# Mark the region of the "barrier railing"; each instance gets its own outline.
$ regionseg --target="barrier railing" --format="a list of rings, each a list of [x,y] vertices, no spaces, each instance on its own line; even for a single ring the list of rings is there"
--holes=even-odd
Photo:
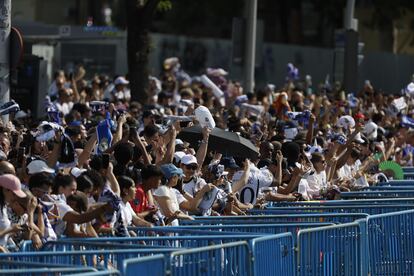
[[[153,256],[143,257],[124,260],[122,270],[122,275],[125,276],[148,275],[155,276],[163,276],[166,274],[165,255],[155,255]]]
[[[316,206],[298,207],[294,206],[284,207],[269,207],[262,210],[254,209],[249,211],[249,214],[260,214],[264,215],[279,214],[296,214],[317,213],[319,212],[324,213],[328,212],[335,213],[354,213],[377,214],[406,210],[414,208],[414,204],[396,204],[374,205],[346,205],[347,200],[343,200],[344,205],[332,206]]]
[[[392,180],[388,182],[381,182],[376,184],[376,186],[410,186],[414,185],[414,181],[412,180]]]
[[[110,250],[91,250],[77,251],[57,252],[53,251],[41,252],[26,252],[8,253],[0,254],[0,260],[6,260],[24,262],[44,263],[44,267],[49,267],[49,264],[64,264],[76,266],[86,266],[100,268],[119,268],[122,264],[123,260],[143,256],[158,254],[169,254],[178,249],[175,248],[164,248],[160,249],[132,249]]]
[[[244,241],[235,242],[199,248],[184,250],[172,253],[170,259],[168,271],[169,275],[175,276],[178,275],[230,275],[251,276],[251,258],[248,244]]]
[[[268,204],[268,207],[284,207],[293,206],[297,207],[318,206],[327,206],[360,205],[360,206],[367,205],[395,205],[410,204],[414,205],[414,198],[375,198],[373,199],[357,199],[337,200],[327,200],[311,201],[281,202],[272,202]]]
[[[252,254],[252,265],[253,275],[274,275],[295,276],[296,274],[295,254],[294,239],[291,233],[282,233],[284,234],[273,235],[252,239],[250,243]]]
[[[414,197],[414,190],[394,190],[390,191],[369,191],[347,192],[342,192],[341,194],[341,198],[344,199],[354,199],[375,198],[397,198],[395,197],[405,198]]]
[[[368,229],[369,245],[370,265],[371,275],[414,275],[414,210],[370,216],[368,219]]]
[[[21,276],[30,275],[30,276],[35,275],[43,275],[41,276],[50,275],[62,275],[66,274],[77,275],[88,272],[97,272],[97,270],[93,268],[83,267],[69,267],[51,268],[47,268],[43,267],[45,268],[36,268],[14,269],[0,269],[0,275],[17,275]]]
[[[362,275],[366,276],[368,272],[367,265],[368,261],[368,257],[366,253],[367,249],[366,221],[361,220],[356,222],[339,225],[317,228],[301,230],[298,235],[298,275],[314,276],[327,275],[346,275],[353,276]]]
[[[255,216],[234,216],[212,217],[195,217],[195,220],[181,220],[179,225],[195,225],[206,224],[204,225],[213,224],[262,224],[285,223],[304,223],[321,222],[339,223],[352,222],[358,219],[364,218],[368,216],[368,214],[354,213],[311,213],[309,214],[281,214],[277,215]]]

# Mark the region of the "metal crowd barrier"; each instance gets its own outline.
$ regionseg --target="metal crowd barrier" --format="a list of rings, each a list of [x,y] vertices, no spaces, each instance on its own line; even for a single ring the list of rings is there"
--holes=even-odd
[[[314,276],[329,275],[335,275],[364,276],[368,275],[367,235],[366,232],[366,221],[361,220],[356,222],[339,225],[317,228],[301,230],[298,235],[298,246],[297,250],[298,254],[298,275]]]
[[[373,205],[346,205],[347,200],[343,200],[343,205],[333,206],[314,206],[298,207],[294,206],[274,207],[268,207],[262,210],[256,209],[249,210],[249,214],[262,215],[285,214],[296,214],[319,213],[324,213],[328,212],[335,213],[354,213],[375,214],[379,214],[404,210],[412,209],[414,208],[414,204],[395,204]]]
[[[414,205],[414,198],[376,198],[372,199],[359,199],[337,200],[302,201],[290,202],[272,202],[268,204],[268,207],[284,207],[293,206],[297,207],[318,206],[326,206],[361,205],[393,205],[410,204]]]
[[[407,190],[377,191],[368,191],[346,192],[342,192],[341,194],[341,198],[344,199],[355,199],[376,198],[405,198],[414,197],[414,189],[410,189],[412,190]]]
[[[126,276],[147,275],[156,276],[164,276],[166,273],[166,265],[165,256],[161,254],[150,256],[147,257],[135,258],[124,260],[122,267],[122,276]]]
[[[195,217],[195,220],[181,220],[179,225],[216,225],[221,224],[225,225],[232,224],[263,224],[286,223],[311,223],[320,222],[339,223],[352,222],[358,219],[365,218],[369,215],[368,214],[356,213],[312,213],[308,214],[281,214],[261,216],[258,215],[254,216],[232,216],[210,217]]]
[[[240,241],[225,244],[191,249],[179,251],[172,253],[170,257],[169,264],[168,275],[176,276],[181,275],[228,275],[251,276],[250,250],[246,241]]]
[[[296,265],[295,254],[294,239],[291,233],[282,234],[267,236],[253,239],[249,242],[252,249],[252,269],[253,275],[277,275],[292,276],[296,275]]]
[[[376,184],[375,186],[412,186],[414,185],[414,181],[412,180],[392,180],[388,182],[381,182]]]
[[[369,253],[370,257],[370,269],[371,275],[414,275],[414,210],[369,216],[368,220]]]

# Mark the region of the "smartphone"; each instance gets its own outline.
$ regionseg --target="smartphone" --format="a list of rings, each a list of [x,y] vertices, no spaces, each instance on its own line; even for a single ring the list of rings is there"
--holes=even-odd
[[[107,169],[109,166],[110,159],[109,156],[110,158],[109,154],[105,153],[103,153],[102,156],[102,164],[104,169]]]
[[[22,162],[23,162],[26,151],[26,148],[24,147],[19,147],[17,157],[17,162],[18,164],[22,164]]]

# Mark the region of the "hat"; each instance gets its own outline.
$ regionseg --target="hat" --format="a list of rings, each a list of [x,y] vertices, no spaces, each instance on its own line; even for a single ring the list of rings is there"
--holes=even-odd
[[[232,157],[224,157],[223,159],[222,157],[220,164],[224,165],[225,169],[238,169],[239,167],[236,162],[234,158]]]
[[[357,134],[354,139],[357,143],[362,144],[366,143],[365,142],[365,141],[363,138],[362,140],[361,133],[357,133]]]
[[[219,179],[222,176],[228,175],[228,172],[224,170],[224,165],[218,164],[212,164],[208,166],[208,168],[209,172],[213,174],[215,178],[215,179]]]
[[[271,159],[270,159],[266,158],[268,159],[263,159],[258,162],[257,167],[257,168],[262,169],[260,168],[268,167],[273,164],[274,164]]]
[[[73,167],[70,172],[72,176],[75,176],[73,177],[77,178],[83,173],[87,171],[86,169],[81,169],[77,167]]]
[[[359,112],[360,113],[355,114],[354,118],[357,120],[361,119],[364,120],[365,119],[365,115],[363,113]]]
[[[183,176],[183,170],[170,163],[171,164],[164,164],[160,166],[160,168],[164,176],[168,179],[169,179],[175,175],[182,176]]]
[[[179,151],[174,153],[175,162],[177,163],[181,162],[181,161],[184,155],[185,157],[186,153],[182,151]]]
[[[337,123],[337,126],[343,128],[351,128],[355,127],[355,120],[351,116],[347,115],[340,117]]]
[[[115,85],[125,85],[129,84],[129,80],[128,82],[123,76],[120,76],[116,78],[114,82]]]
[[[181,163],[185,165],[196,164],[198,164],[197,161],[196,157],[190,154],[188,154],[184,155],[181,159]]]
[[[53,173],[56,171],[48,166],[45,161],[40,159],[37,159],[32,161],[27,165],[28,173],[29,174],[34,174],[44,172],[49,173]]]
[[[367,137],[369,139],[373,140],[377,138],[378,132],[377,133],[378,128],[377,124],[374,123],[374,122],[370,122],[366,124],[363,130],[363,132]]]
[[[16,195],[21,198],[25,198],[27,196],[26,195],[21,189],[21,183],[19,179],[15,176],[11,174],[5,174],[0,176],[0,186],[9,190],[10,190]]]

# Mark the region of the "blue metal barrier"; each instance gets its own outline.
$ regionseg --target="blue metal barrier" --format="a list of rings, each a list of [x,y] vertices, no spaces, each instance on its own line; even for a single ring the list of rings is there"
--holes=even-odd
[[[97,272],[97,270],[93,268],[83,267],[70,267],[48,268],[44,268],[45,264],[43,264],[43,268],[36,268],[14,269],[0,269],[0,275],[17,275],[21,276],[30,275],[30,276],[35,275],[40,275],[44,276],[49,275],[61,275],[65,274],[78,275],[82,273],[89,272]]]
[[[269,202],[267,206],[270,207],[287,207],[292,206],[296,207],[319,206],[330,206],[353,205],[393,205],[410,204],[414,205],[414,198],[375,198],[373,199],[358,199],[336,200],[327,200],[311,201],[281,202]]]
[[[150,249],[151,248],[162,247],[191,248],[200,247],[243,240],[247,240],[263,236],[263,234],[252,234],[238,233],[242,235],[235,234],[231,235],[185,236],[174,236],[152,237],[112,237],[90,238],[81,239],[69,238],[62,239],[54,242],[48,242],[44,250],[55,251],[64,251],[70,250],[73,245],[85,244],[86,250],[90,250],[95,247],[94,244],[100,244],[104,243],[110,245],[117,245],[121,244],[125,247],[129,247],[133,248],[138,247]],[[25,247],[26,252],[34,251],[34,249],[29,246]]]
[[[414,167],[402,167],[404,173],[414,172]]]
[[[376,186],[410,186],[414,185],[414,181],[412,180],[392,180],[388,182],[381,182],[376,184]]]
[[[256,216],[233,216],[211,217],[195,217],[195,220],[184,220],[180,221],[180,225],[199,225],[201,224],[206,225],[229,224],[264,224],[287,223],[306,223],[321,222],[339,223],[352,222],[358,219],[365,218],[369,215],[368,214],[354,213],[312,213],[308,214],[282,214],[276,215]]]
[[[390,185],[373,186],[365,187],[364,189],[360,190],[361,192],[364,191],[386,191],[405,190],[414,190],[414,183],[411,185],[404,185],[400,186]]]
[[[370,265],[371,275],[414,275],[414,210],[370,216],[368,219],[368,226]]]
[[[286,207],[269,207],[262,210],[256,209],[249,210],[249,214],[259,214],[263,215],[280,214],[296,214],[300,213],[304,214],[309,213],[316,213],[320,212],[323,213],[327,212],[338,213],[354,213],[375,214],[379,214],[383,213],[400,211],[414,208],[414,204],[396,204],[374,205],[346,205],[347,200],[343,200],[344,205],[336,206],[316,206],[298,207],[294,206]]]
[[[106,271],[88,272],[86,273],[76,274],[76,276],[116,276],[121,275],[119,271],[117,270],[111,269],[113,270]]]
[[[166,274],[165,255],[155,255],[153,256],[143,257],[124,260],[123,264],[122,275],[125,276],[148,275],[155,276],[163,276]]]
[[[341,192],[341,198],[344,199],[354,199],[375,198],[407,198],[414,197],[414,190],[394,190],[392,191],[369,191],[347,192]]]
[[[253,275],[271,275],[296,276],[296,271],[295,256],[294,239],[291,233],[282,233],[284,234],[273,235],[257,238],[250,241],[250,245],[252,250],[252,263]]]
[[[218,245],[178,251],[171,254],[168,271],[169,270],[171,276],[186,275],[228,275],[251,276],[251,258],[248,243],[243,241]]]
[[[176,227],[172,227],[175,228],[196,229],[211,230],[215,231],[220,230],[228,232],[232,232],[238,235],[243,232],[247,233],[264,234],[277,234],[281,233],[290,232],[295,234],[301,229],[331,225],[334,223],[284,223],[282,224],[253,224],[247,225],[243,224],[221,225],[188,225]]]
[[[339,225],[301,230],[298,235],[298,275],[314,276],[327,275],[335,275],[364,276],[368,275],[367,262],[368,264],[367,247],[366,220],[361,220],[356,222]]]
[[[8,253],[0,254],[0,260],[5,260],[27,262],[44,263],[44,267],[49,267],[49,264],[64,264],[76,266],[86,266],[100,268],[116,268],[121,266],[122,262],[126,259],[157,254],[169,254],[177,249],[175,248],[164,248],[160,249],[137,249],[105,250],[93,250],[77,251],[57,252],[53,251],[41,252],[26,252]]]

